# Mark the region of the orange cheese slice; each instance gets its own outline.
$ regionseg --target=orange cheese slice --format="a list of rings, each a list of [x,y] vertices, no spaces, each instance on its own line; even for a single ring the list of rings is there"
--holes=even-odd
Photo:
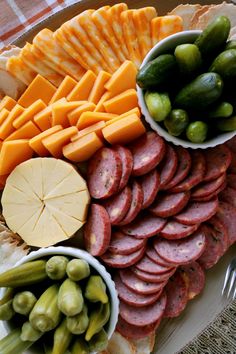
[[[6,138],[5,141],[15,140],[20,139],[30,139],[41,133],[41,132],[37,126],[31,121],[29,121],[27,122],[17,130],[15,131]]]
[[[52,120],[51,122],[52,126],[58,125],[59,124],[63,126],[63,128],[66,128],[70,126],[70,123],[67,116],[69,112],[70,112],[77,108],[81,105],[80,101],[76,101],[72,102],[64,102],[54,103],[52,107]]]
[[[64,129],[46,137],[41,141],[44,146],[50,153],[53,157],[58,158],[62,158],[63,156],[62,152],[62,148],[70,142],[71,137],[77,133],[78,131],[76,127],[71,127]]]
[[[90,112],[94,111],[95,107],[96,107],[94,103],[85,101],[80,101],[81,103],[81,105],[77,107],[77,108],[72,111],[68,113],[68,119],[70,123],[71,126],[76,126],[77,123],[82,113],[90,111]]]
[[[80,162],[87,161],[91,156],[92,158],[93,154],[103,146],[103,144],[101,140],[97,135],[95,132],[92,132],[88,134],[75,141],[70,143],[63,148],[63,155],[69,160],[75,162]]]
[[[102,139],[103,137],[101,130],[106,126],[105,121],[100,121],[96,123],[91,125],[86,128],[82,129],[83,130],[78,131],[78,133],[71,138],[71,142],[75,141],[83,136],[88,134],[92,132],[95,132],[98,136],[98,137]]]
[[[24,108],[18,104],[16,104],[16,105],[11,111],[5,120],[0,127],[0,139],[5,140],[9,135],[15,131],[15,129],[13,125],[14,120],[18,117],[24,112]]]
[[[110,125],[109,125],[102,129],[102,132],[105,139],[111,144],[124,144],[128,143],[133,140],[144,134],[146,130],[140,119],[137,115],[133,114],[117,121]]]
[[[9,114],[9,110],[5,109],[7,108],[2,108],[0,112],[0,125],[5,121]]]
[[[9,111],[16,105],[16,101],[12,98],[8,96],[3,96],[5,97],[1,100],[0,105],[0,110],[2,110],[4,108],[8,110]]]
[[[29,144],[30,146],[38,156],[43,157],[49,156],[49,152],[44,146],[42,142],[44,138],[45,138],[63,129],[61,125],[57,125],[41,133],[34,137],[35,138],[30,139]]]
[[[12,56],[7,61],[6,67],[9,72],[14,76],[24,83],[25,85],[29,85],[32,81],[37,75],[37,72],[31,69],[24,63],[20,57]]]
[[[100,121],[107,121],[116,117],[116,116],[117,115],[108,113],[90,112],[85,112],[83,113],[82,113],[76,125],[79,130],[83,129],[87,127]]]
[[[143,60],[146,55],[152,48],[151,31],[151,20],[157,16],[156,8],[152,7],[143,7],[145,8],[138,9],[133,12],[133,19],[138,38],[140,51]]]
[[[112,76],[109,81],[105,84],[105,88],[114,96],[120,93],[132,88],[135,89],[136,87],[136,83],[137,69],[133,62],[126,60]]]
[[[183,21],[181,17],[176,15],[170,15],[166,16],[162,16],[155,18],[151,21],[151,28],[152,44],[153,46],[159,41],[175,33],[179,32],[183,30]]]
[[[111,113],[120,115],[138,106],[137,92],[133,89],[129,89],[118,95],[104,102],[103,105],[107,113]]]
[[[18,103],[24,107],[28,107],[34,102],[39,99],[40,99],[46,104],[48,104],[55,93],[56,91],[56,87],[51,84],[50,82],[40,75],[37,75],[19,99]]]
[[[105,112],[104,103],[106,101],[112,97],[112,94],[109,92],[105,92],[100,99],[96,106],[96,107],[94,111],[97,112]]]
[[[88,99],[89,102],[94,102],[92,103],[97,104],[102,96],[106,90],[104,86],[106,83],[111,77],[112,76],[108,73],[104,71],[100,71],[100,72],[97,77],[91,91],[90,92]]]
[[[50,105],[35,115],[33,119],[36,124],[40,129],[42,131],[44,131],[50,128],[51,126],[52,107],[51,105]]]
[[[82,100],[87,100],[89,96],[91,90],[96,80],[97,76],[90,70],[88,70],[70,93],[67,97],[68,102],[69,101]]]
[[[110,125],[118,121],[119,120],[131,115],[135,114],[136,115],[140,118],[141,117],[141,113],[139,108],[137,107],[136,107],[132,109],[120,115],[119,115],[116,117],[106,122],[106,126],[109,125]]]
[[[76,86],[77,82],[77,81],[72,78],[71,77],[67,75],[62,82],[53,96],[50,101],[50,103],[53,103],[60,99],[64,97],[67,97],[68,95],[73,89]]]
[[[84,73],[84,69],[69,55],[65,52],[55,40],[53,36],[53,32],[46,28],[45,28],[36,35],[33,40],[34,45],[39,48],[43,52],[44,52],[46,57],[48,57],[51,62],[55,65],[57,69],[61,70],[67,74],[72,76],[74,79],[79,80]]]
[[[39,99],[33,103],[28,107],[26,108],[22,114],[13,121],[13,124],[14,128],[18,129],[19,128],[27,122],[33,119],[36,114],[46,108],[46,104],[40,99]]]

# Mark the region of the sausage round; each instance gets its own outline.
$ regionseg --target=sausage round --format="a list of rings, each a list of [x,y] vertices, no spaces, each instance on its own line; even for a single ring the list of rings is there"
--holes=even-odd
[[[161,229],[160,236],[162,236],[164,238],[171,240],[175,240],[187,237],[188,236],[189,236],[196,231],[199,225],[198,224],[192,225],[185,225],[178,222],[174,220],[170,219],[162,230]]]
[[[149,208],[150,212],[156,216],[162,217],[164,218],[172,216],[178,213],[186,206],[188,202],[190,197],[190,193],[188,192],[180,192],[182,193],[177,193],[169,194],[167,193],[158,195],[155,201],[151,207]]]
[[[142,207],[143,203],[143,193],[142,189],[140,185],[137,181],[133,181],[132,186],[132,198],[130,208],[126,215],[119,223],[120,226],[129,224],[129,223],[133,221],[140,211]]]
[[[145,247],[142,248],[132,253],[127,255],[116,254],[109,252],[111,251],[107,251],[101,256],[101,260],[107,265],[113,268],[125,268],[129,267],[139,261],[143,256],[145,252]]]
[[[217,178],[224,173],[225,173],[229,166],[232,158],[230,150],[226,145],[218,145],[218,146],[205,150],[205,154],[204,155],[206,159],[206,172],[203,179],[205,182],[213,180]]]
[[[119,231],[114,231],[116,232],[112,232],[112,234],[110,244],[108,249],[111,253],[123,255],[127,255],[135,252],[141,248],[145,247],[146,241],[145,239],[137,239],[131,236],[129,236]]]
[[[169,144],[166,144],[166,151],[165,156],[163,160],[158,167],[158,168],[160,175],[160,190],[164,188],[171,180],[175,174],[177,169],[178,161],[177,153],[175,151]]]
[[[141,186],[143,193],[143,200],[142,209],[144,209],[151,205],[156,197],[157,194],[159,189],[160,182],[160,178],[158,172],[154,169],[147,174],[141,177],[140,176],[139,182]]]
[[[192,262],[192,263],[180,267],[179,269],[182,273],[183,276],[187,275],[188,287],[188,299],[190,300],[194,298],[196,296],[201,293],[205,285],[205,273],[203,269],[199,263],[197,262]]]
[[[119,186],[119,190],[122,190],[128,183],[129,178],[132,172],[133,164],[133,157],[131,151],[127,148],[123,146],[119,145],[117,145],[111,148],[117,152],[118,152],[121,161],[122,167],[122,173]]]
[[[185,309],[188,299],[188,289],[186,283],[182,277],[180,272],[176,272],[169,280],[165,288],[167,297],[167,301],[164,316],[165,317],[171,318],[179,316],[180,313]]]

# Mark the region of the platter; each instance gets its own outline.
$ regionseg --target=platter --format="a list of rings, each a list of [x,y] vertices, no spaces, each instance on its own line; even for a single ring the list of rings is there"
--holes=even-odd
[[[206,287],[200,296],[196,298],[193,302],[189,303],[182,315],[175,319],[168,320],[164,320],[159,328],[156,340],[156,344],[154,349],[153,354],[173,354],[178,352],[207,326],[225,307],[230,302],[221,296],[221,290],[226,269],[236,250],[236,246],[234,245],[213,269],[206,272]],[[82,1],[70,6],[64,10],[52,16],[38,24],[34,28],[17,39],[13,44],[20,47],[24,46],[26,42],[31,41],[35,34],[45,27],[54,30],[63,23],[77,14],[87,9],[93,8],[97,8],[104,5],[114,4],[114,1],[92,1]],[[158,12],[160,15],[165,14],[176,6],[180,2],[174,1],[163,2],[158,5]],[[147,6],[155,6],[157,2],[151,1],[127,1],[128,6],[137,8]],[[184,3],[195,3],[192,0]],[[3,328],[0,335],[3,335],[4,330]],[[221,3],[219,1],[214,3]]]

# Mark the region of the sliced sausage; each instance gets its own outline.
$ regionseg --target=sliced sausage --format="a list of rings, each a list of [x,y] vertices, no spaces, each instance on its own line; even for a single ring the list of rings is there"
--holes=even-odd
[[[99,256],[105,253],[109,246],[111,235],[111,225],[110,221],[109,216],[106,210],[103,206],[96,204],[92,204],[90,208],[89,216],[84,228],[84,238],[85,246],[88,252],[94,256]]]
[[[137,238],[147,238],[151,237],[155,235],[162,230],[165,225],[167,220],[162,218],[156,217],[150,214],[140,214],[133,222],[123,227],[122,226],[122,231],[127,234],[133,236]]]
[[[148,244],[146,250],[146,255],[154,262],[162,266],[169,268],[174,267],[174,265],[161,258],[157,253],[154,248],[152,244]]]
[[[219,203],[219,207],[216,215],[219,219],[226,227],[228,231],[228,236],[229,242],[228,247],[235,243],[236,241],[236,231],[235,233],[236,227],[236,221],[235,223],[236,217],[236,208],[230,204],[225,202],[220,201]]]
[[[165,143],[163,139],[159,135],[154,132],[148,132],[134,142],[130,145],[130,149],[133,155],[133,169],[132,174],[135,176],[140,176],[146,174],[156,167],[160,162],[163,158],[165,153]]]
[[[121,190],[128,184],[129,178],[132,172],[133,164],[133,157],[131,151],[127,148],[123,146],[119,145],[116,145],[111,148],[117,152],[118,152],[121,161],[122,167],[122,173],[119,186],[119,190]]]
[[[228,248],[229,240],[228,230],[224,223],[215,215],[210,219],[207,222],[207,224],[210,224],[213,228],[215,230],[217,239],[221,242],[221,247],[222,251],[221,256],[226,252]]]
[[[232,174],[236,174],[236,154],[234,153],[231,154],[232,159],[231,157],[231,162],[229,167],[227,171]]]
[[[198,262],[202,265],[204,269],[209,269],[215,265],[217,263],[221,256],[222,252],[222,245],[220,241],[219,239],[218,241],[217,235],[214,229],[209,225],[204,225],[205,231],[206,243],[206,247],[203,253],[199,259],[198,258]]]
[[[156,322],[153,323],[153,324],[140,327],[141,326],[135,326],[130,324],[125,321],[119,315],[118,322],[116,327],[116,331],[126,338],[136,340],[144,338],[154,332],[159,325],[161,321],[161,319],[160,319]]]
[[[167,297],[167,301],[165,310],[164,315],[164,317],[173,318],[179,316],[181,312],[185,309],[186,306],[188,301],[188,289],[184,280],[180,272],[176,272],[169,280],[165,288]]]
[[[226,202],[230,204],[235,207],[236,207],[236,190],[228,186],[219,194],[219,200]]]
[[[145,247],[142,248],[132,253],[127,255],[116,254],[109,252],[111,251],[107,251],[101,256],[101,260],[107,265],[113,268],[126,268],[131,266],[138,262],[143,256],[145,252]]]
[[[146,241],[145,239],[137,239],[131,236],[129,236],[119,231],[114,231],[116,232],[112,232],[112,234],[110,244],[108,249],[111,253],[123,255],[127,255],[133,253],[141,248],[145,247]]]
[[[181,212],[178,214],[174,216],[174,219],[183,224],[190,225],[198,224],[203,222],[209,219],[217,212],[218,204],[218,200],[219,199],[215,198],[207,202],[190,202],[186,208]]]
[[[235,153],[236,153],[236,137],[231,138],[229,141],[226,142],[227,147],[230,148],[231,151]]]
[[[167,193],[158,195],[155,201],[151,207],[149,209],[150,212],[156,216],[162,217],[164,218],[172,216],[178,213],[186,206],[188,202],[190,197],[190,193],[188,192],[183,192],[181,193],[175,193],[169,194]]]
[[[199,263],[197,262],[192,262],[192,263],[180,267],[179,270],[182,274],[183,277],[187,276],[188,286],[188,299],[190,300],[192,299],[196,296],[201,293],[205,285],[205,273],[203,269]]]
[[[128,224],[133,221],[140,211],[142,207],[143,203],[143,193],[142,189],[140,185],[137,181],[134,181],[132,184],[132,199],[131,203],[130,208],[126,215],[119,223],[119,225],[124,225]]]
[[[174,220],[170,219],[162,230],[161,229],[160,236],[170,240],[175,240],[187,237],[188,236],[189,236],[196,231],[199,225],[198,224],[192,225],[185,225],[178,222]]]
[[[136,263],[135,267],[140,270],[148,273],[155,274],[162,274],[172,269],[171,267],[167,267],[159,265],[146,256],[144,256],[140,261]]]
[[[224,181],[220,187],[212,193],[209,195],[205,197],[193,198],[191,196],[191,200],[193,201],[200,202],[205,202],[209,201],[214,198],[215,198],[216,196],[217,198],[221,191],[223,191],[226,187],[226,181]]]
[[[221,175],[226,172],[226,171],[230,165],[232,157],[229,148],[225,145],[218,145],[218,146],[205,150],[205,154],[204,155],[206,159],[206,172],[204,178],[205,182],[213,180],[217,178]]]
[[[102,205],[104,206],[108,213],[110,220],[111,224],[114,225],[118,224],[125,216],[130,208],[132,200],[132,195],[130,187],[127,186],[117,194],[105,200]]]
[[[176,172],[178,163],[178,159],[177,154],[174,149],[173,147],[172,147],[168,144],[166,144],[166,151],[164,159],[163,159],[158,167],[158,170],[160,174],[160,190],[164,188],[171,180],[174,176]]]
[[[236,189],[236,174],[227,174],[227,178],[226,176],[227,181],[227,185],[232,188],[235,189]]]
[[[157,283],[161,284],[161,287],[164,287],[168,280],[174,273],[176,269],[177,268],[171,268],[171,270],[161,274],[153,274],[142,271],[138,269],[134,266],[133,268],[132,266],[132,271],[134,272],[137,277],[143,281],[150,283]]]
[[[127,304],[138,308],[152,304],[158,299],[161,294],[161,290],[155,294],[148,295],[136,294],[138,293],[131,290],[122,282],[120,277],[118,273],[114,276],[114,280],[117,292],[120,299],[121,300]]]
[[[122,172],[122,167],[121,160],[118,153],[110,148],[104,147],[97,151],[94,155],[89,162],[88,171],[88,179],[87,179],[89,191],[91,196],[96,199],[104,199],[109,197],[117,192],[119,188]]]
[[[201,182],[203,181],[204,173],[205,175],[206,165],[206,161],[202,152],[198,151],[192,151],[191,155],[192,161],[191,169],[189,175],[183,180],[178,184],[172,188],[169,189],[170,191],[175,193],[187,191],[191,189]]]
[[[134,272],[133,272],[129,269],[123,269],[119,271],[119,274],[123,283],[132,291],[136,292],[137,294],[146,295],[155,294],[161,290],[163,288],[164,284],[163,282],[156,283],[152,283],[144,281],[138,278]]]
[[[193,198],[197,198],[206,197],[210,195],[216,191],[224,182],[226,178],[226,173],[224,173],[217,178],[208,182],[204,182],[200,184],[191,191],[191,197]]]
[[[175,173],[173,178],[164,186],[161,188],[164,190],[168,190],[172,188],[184,180],[187,176],[188,175],[191,168],[191,156],[187,149],[179,146],[174,148],[177,154],[178,162],[177,169]]]
[[[141,177],[140,176],[139,182],[143,191],[143,202],[142,209],[144,209],[151,205],[156,197],[157,194],[159,189],[160,182],[160,178],[158,173],[156,169],[153,170],[147,174]]]
[[[159,299],[153,304],[141,308],[137,311],[135,307],[128,305],[121,301],[120,304],[120,316],[128,323],[135,326],[140,327],[146,326],[155,323],[162,317],[165,310],[166,304],[166,296],[165,292],[163,292]]]
[[[200,227],[195,233],[188,237],[180,240],[168,240],[161,238],[157,238],[154,242],[154,247],[157,253],[163,258],[167,261],[177,265],[187,264],[199,258],[204,251],[206,245],[205,236],[204,230]]]

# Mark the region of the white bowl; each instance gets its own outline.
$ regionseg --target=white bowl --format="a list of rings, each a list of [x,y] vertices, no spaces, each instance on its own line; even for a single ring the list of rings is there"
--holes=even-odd
[[[154,120],[150,115],[145,102],[144,97],[145,90],[142,89],[137,85],[138,100],[141,111],[144,116],[146,120],[154,131],[155,131],[167,141],[172,143],[176,145],[180,145],[186,148],[190,148],[197,149],[197,148],[204,149],[222,144],[230,139],[236,135],[236,131],[223,133],[200,144],[193,143],[187,140],[182,139],[171,135]],[[144,59],[142,63],[141,68],[150,61],[157,57],[158,55],[163,54],[175,49],[176,46],[181,44],[188,43],[193,43],[197,37],[202,31],[200,30],[193,30],[191,31],[183,31],[172,35],[162,40],[155,45],[149,52]]]
[[[111,312],[110,319],[107,326],[107,330],[108,338],[110,339],[115,329],[118,320],[119,308],[119,302],[115,286],[110,274],[106,270],[104,266],[96,259],[87,252],[83,250],[69,247],[60,246],[56,247],[52,247],[44,248],[32,252],[17,262],[15,266],[37,259],[53,255],[63,255],[75,258],[79,258],[87,261],[90,266],[101,276],[106,284],[110,297],[111,308]],[[42,348],[38,348],[37,343],[23,354],[42,354]],[[0,321],[3,324],[6,334],[9,333],[14,325],[9,321]],[[6,289],[2,287],[1,292],[1,298],[6,290]]]

